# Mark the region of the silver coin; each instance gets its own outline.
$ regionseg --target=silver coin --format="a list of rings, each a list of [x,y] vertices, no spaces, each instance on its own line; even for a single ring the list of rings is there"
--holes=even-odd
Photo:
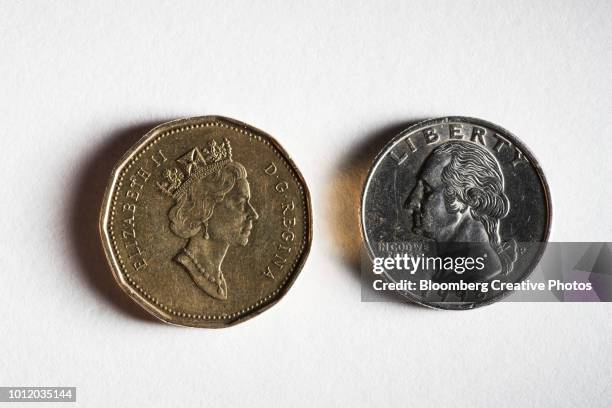
[[[432,282],[443,283],[464,281],[469,283],[496,282],[498,290],[446,290],[419,286],[399,292],[409,300],[427,306],[445,309],[469,309],[498,301],[512,291],[506,283],[517,283],[526,279],[538,263],[550,234],[552,209],[549,189],[542,170],[534,156],[517,137],[497,125],[478,119],[463,117],[447,117],[420,122],[403,131],[387,144],[375,159],[365,183],[361,206],[361,221],[366,250],[371,260],[383,258],[402,251],[425,260],[433,259],[433,266],[408,273],[404,270],[385,270],[383,276],[387,281],[396,282],[421,279],[425,276]],[[441,266],[442,259],[480,253],[484,268],[473,267],[467,272]]]

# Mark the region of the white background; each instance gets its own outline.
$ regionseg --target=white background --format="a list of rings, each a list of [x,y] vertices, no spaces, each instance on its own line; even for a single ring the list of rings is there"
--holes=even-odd
[[[400,303],[361,303],[358,275],[352,260],[360,239],[356,215],[361,178],[374,150],[410,121],[430,117],[466,114],[495,122],[519,136],[537,156],[547,176],[554,199],[553,241],[612,241],[611,201],[612,107],[612,5],[610,1],[574,1],[290,2],[172,1],[0,2],[0,172],[1,178],[0,219],[0,385],[78,386],[78,405],[90,407],[125,406],[417,406],[609,406],[612,399],[612,308],[610,304],[534,304],[500,303],[469,312],[439,312]],[[242,120],[274,135],[290,153],[308,181],[313,200],[314,240],[310,257],[289,295],[267,312],[234,328],[219,330],[177,328],[151,320],[118,289],[101,253],[97,225],[101,197],[111,166],[150,127],[170,119],[215,113]]]

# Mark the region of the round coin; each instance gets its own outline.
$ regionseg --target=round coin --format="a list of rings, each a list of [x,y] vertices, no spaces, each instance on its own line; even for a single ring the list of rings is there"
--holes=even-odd
[[[551,203],[549,189],[543,173],[535,157],[519,139],[503,128],[482,120],[464,117],[448,117],[420,122],[401,132],[377,156],[367,178],[362,196],[361,221],[366,250],[373,264],[391,258],[384,271],[378,271],[387,282],[400,283],[398,292],[410,301],[437,308],[462,310],[489,304],[506,296],[512,284],[526,279],[538,263],[548,239],[551,226]]]
[[[238,121],[217,116],[209,116],[172,121],[154,128],[128,151],[113,170],[105,195],[100,218],[100,229],[105,252],[116,280],[123,290],[142,307],[161,320],[178,325],[215,328],[229,326],[253,317],[273,305],[287,292],[298,275],[310,250],[312,231],[311,211],[309,191],[298,169],[282,147],[270,135]]]

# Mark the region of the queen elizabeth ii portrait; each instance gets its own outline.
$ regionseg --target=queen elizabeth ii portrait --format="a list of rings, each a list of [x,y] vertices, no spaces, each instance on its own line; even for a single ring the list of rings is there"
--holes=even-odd
[[[220,144],[212,140],[205,149],[194,148],[177,160],[181,168],[166,169],[164,173],[165,181],[157,185],[162,191],[173,198],[174,203],[168,214],[170,230],[177,236],[188,240],[186,244],[173,258],[189,275],[198,288],[215,299],[224,300],[228,298],[228,289],[222,266],[223,261],[230,246],[247,246],[254,222],[259,216],[250,201],[251,195],[245,167],[232,159],[232,152],[230,142],[226,139]]]

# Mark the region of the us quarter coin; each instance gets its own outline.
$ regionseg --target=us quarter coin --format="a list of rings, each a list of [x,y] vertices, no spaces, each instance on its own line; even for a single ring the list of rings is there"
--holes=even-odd
[[[309,192],[303,177],[284,149],[269,135],[244,123],[218,115],[178,120],[163,124],[150,131],[123,157],[112,172],[101,211],[100,228],[103,244],[111,269],[120,287],[143,308],[164,322],[193,327],[225,327],[253,317],[276,303],[289,289],[297,277],[309,253],[312,235],[311,209]]]
[[[539,261],[549,236],[551,225],[551,198],[545,177],[535,157],[517,137],[501,127],[483,120],[464,117],[448,117],[420,122],[401,132],[377,156],[369,172],[364,188],[361,205],[361,221],[366,250],[371,260],[387,258],[403,251],[435,265],[429,269],[420,264],[418,273],[408,273],[391,268],[383,273],[387,282],[413,281],[418,284],[399,291],[406,299],[427,306],[445,309],[470,309],[497,301],[510,293],[512,284],[526,280]],[[495,282],[500,290],[454,290],[450,282],[479,284]],[[460,269],[440,265],[447,259],[464,261],[473,255],[481,262],[467,272],[464,264]],[[445,285],[419,286],[424,275],[431,282]]]

